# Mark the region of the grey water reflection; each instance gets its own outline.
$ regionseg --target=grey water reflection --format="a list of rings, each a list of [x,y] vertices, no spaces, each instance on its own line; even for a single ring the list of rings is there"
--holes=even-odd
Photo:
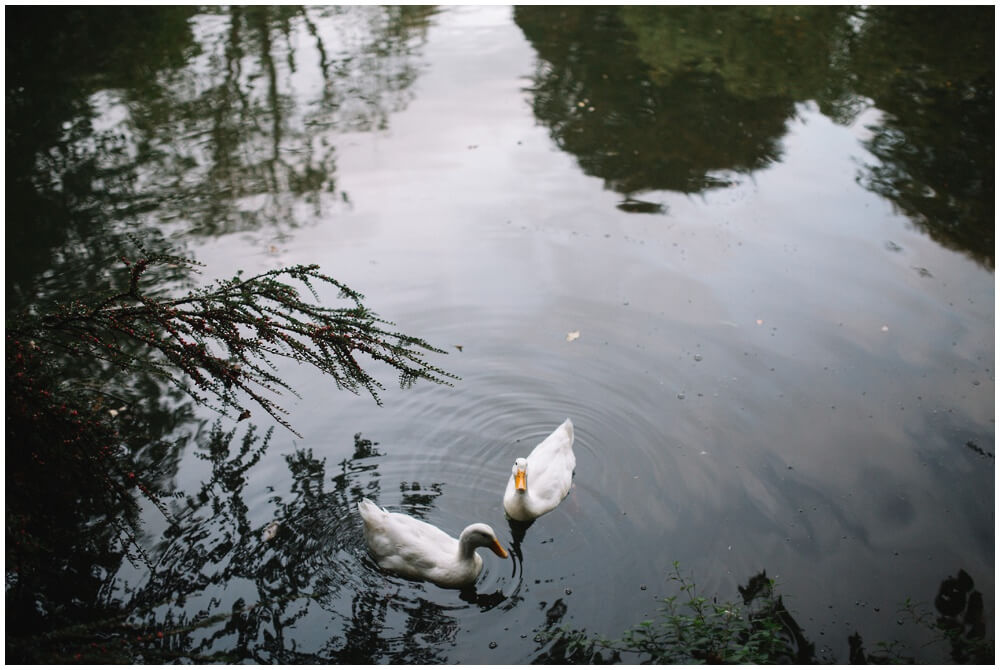
[[[992,272],[994,260],[993,33],[989,10],[912,7],[516,7],[504,21],[503,48],[534,65],[495,86],[508,97],[526,87],[525,124],[489,116],[486,126],[529,138],[535,120],[553,140],[535,153],[543,179],[507,181],[515,140],[481,173],[449,151],[456,142],[467,156],[488,155],[475,118],[444,140],[433,132],[453,119],[447,93],[418,85],[425,74],[496,47],[487,40],[456,56],[432,41],[482,36],[462,11],[409,7],[9,8],[7,50],[7,322],[116,283],[114,260],[137,238],[150,249],[190,255],[213,243],[232,245],[239,266],[278,262],[276,247],[298,235],[306,262],[372,263],[369,283],[389,282],[390,306],[451,337],[458,354],[448,361],[468,382],[453,395],[393,396],[393,413],[331,408],[323,386],[306,405],[313,443],[268,445],[267,432],[211,429],[161,381],[146,376],[113,386],[96,362],[78,366],[67,386],[81,397],[123,398],[92,403],[104,439],[120,426],[131,458],[122,466],[150,485],[169,514],[150,509],[135,489],[110,491],[85,460],[24,437],[18,396],[8,393],[8,441],[34,448],[8,452],[8,650],[31,662],[238,661],[297,663],[592,661],[532,635],[580,625],[613,636],[640,607],[625,592],[676,555],[696,561],[710,589],[773,566],[806,586],[797,608],[862,626],[874,620],[808,584],[865,592],[904,572],[895,597],[932,593],[944,570],[966,568],[939,589],[941,619],[969,638],[991,630],[972,582],[991,584],[993,423],[984,399],[992,382],[987,306],[971,314],[943,308],[968,288],[977,300],[985,291],[963,271],[923,269],[902,279],[850,263],[854,239],[832,245],[829,286],[787,273],[741,294],[705,270],[746,262],[751,271],[797,266],[749,234],[733,242],[758,243],[749,262],[713,238],[697,270],[663,261],[687,232],[660,239],[639,227],[611,240],[618,224],[674,223],[671,195],[717,196],[782,165],[786,138],[806,102],[842,128],[866,119],[856,182],[892,205],[928,237]],[[366,555],[352,507],[361,497],[386,498],[427,521],[453,520],[482,500],[494,456],[511,434],[541,427],[554,407],[583,415],[583,472],[557,523],[510,524],[512,562],[494,569],[479,589],[448,595],[381,574]],[[415,172],[444,188],[416,204],[386,202],[409,154],[382,144],[389,167],[357,168],[369,207],[356,219],[348,169],[352,143],[370,146],[428,97],[406,127],[439,143]],[[893,313],[919,344],[873,344],[834,327],[857,306]],[[780,327],[737,328],[724,306],[744,299],[785,319]],[[578,171],[597,178],[621,200],[590,218],[564,205],[600,210],[585,187],[565,187]],[[456,262],[429,244],[438,217],[464,220],[436,242],[462,249],[453,275],[423,266]],[[358,249],[338,242],[350,226],[372,230],[385,223],[380,241]],[[149,279],[170,289],[197,281],[179,265]],[[482,56],[473,75],[489,90],[499,63]],[[902,246],[878,239],[878,262],[906,255]],[[661,382],[693,388],[680,410]],[[336,423],[364,431],[351,440],[326,440]],[[451,182],[484,188],[486,199],[465,201]],[[400,437],[384,447],[365,438],[376,426]],[[569,348],[551,346],[582,323],[583,337]],[[706,360],[687,366],[678,353],[696,345]],[[499,233],[491,224],[512,212],[522,218]],[[122,535],[140,517],[149,527],[139,538]],[[789,188],[787,200],[809,210],[808,196]],[[920,331],[927,305],[941,325]],[[670,294],[646,309],[633,297]],[[726,549],[732,536],[746,545],[738,556]],[[815,241],[782,236],[786,249]],[[894,392],[901,385],[918,389],[917,400]],[[573,168],[543,162],[565,153]]]
[[[519,7],[515,9],[515,20],[539,54],[530,90],[534,112],[561,149],[575,156],[584,172],[602,178],[607,187],[627,196],[619,208],[629,212],[662,213],[655,204],[637,205],[630,196],[657,189],[693,193],[733,184],[735,177],[762,169],[780,160],[787,123],[796,115],[796,103],[812,101],[833,121],[849,125],[867,108],[883,112],[865,145],[880,162],[860,168],[859,182],[892,202],[940,244],[958,249],[990,268],[993,264],[993,33],[989,17],[979,8],[802,6],[682,7]]]

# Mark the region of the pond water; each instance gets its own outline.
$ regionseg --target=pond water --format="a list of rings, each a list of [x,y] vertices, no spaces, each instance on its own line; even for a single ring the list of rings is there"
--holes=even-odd
[[[113,280],[108,270],[131,234],[204,263],[195,283],[309,262],[365,295],[365,304],[406,332],[446,350],[430,360],[460,379],[399,389],[394,370],[371,368],[385,384],[380,405],[303,366],[279,361],[277,371],[299,394],[279,399],[299,437],[281,427],[237,454],[247,423],[237,424],[231,453],[209,438],[210,409],[195,408],[161,428],[177,442],[155,467],[175,521],[148,506],[141,542],[151,561],[94,563],[93,607],[119,604],[177,658],[290,663],[375,662],[521,663],[560,660],[542,633],[564,626],[613,637],[656,612],[658,599],[671,594],[674,562],[709,597],[736,601],[739,586],[764,569],[821,659],[845,662],[852,632],[867,643],[897,640],[921,661],[948,660],[948,648],[898,611],[906,599],[931,604],[942,581],[964,569],[984,596],[991,640],[995,607],[993,35],[989,9],[847,8],[295,7],[198,10],[187,8],[44,11],[11,7],[6,18],[28,35],[8,70],[8,176],[7,265],[7,308],[46,304]],[[363,495],[457,533],[474,520],[491,524],[512,554],[506,561],[483,551],[486,567],[473,592],[448,590],[383,574],[367,555],[355,504]],[[525,528],[505,520],[501,500],[511,464],[569,416],[576,426],[574,487],[559,508]],[[257,437],[271,424],[258,412]]]

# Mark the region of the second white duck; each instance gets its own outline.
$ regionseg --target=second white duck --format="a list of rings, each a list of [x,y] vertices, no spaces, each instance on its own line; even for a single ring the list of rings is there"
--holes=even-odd
[[[381,568],[411,579],[426,580],[443,587],[458,588],[474,584],[482,569],[484,560],[475,552],[477,547],[487,547],[502,558],[507,558],[507,553],[490,527],[482,523],[475,523],[466,527],[457,540],[435,526],[404,514],[387,511],[366,498],[357,504],[364,524],[364,535],[371,553]]]
[[[503,500],[504,508],[509,517],[518,521],[530,521],[554,509],[567,495],[571,486],[576,460],[573,452],[574,426],[568,417],[557,429],[534,448],[527,458],[516,458]]]

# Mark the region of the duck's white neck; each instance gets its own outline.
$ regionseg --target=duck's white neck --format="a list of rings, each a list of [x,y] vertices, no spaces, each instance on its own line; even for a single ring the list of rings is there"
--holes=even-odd
[[[512,504],[508,510],[508,514],[516,520],[525,520],[532,517],[533,513],[531,509],[531,502],[526,490],[515,490],[513,496],[509,499]]]
[[[462,560],[471,560],[480,559],[475,551],[477,547],[489,546],[478,524],[474,524],[464,529],[459,538],[459,546],[458,550],[459,556]]]
[[[460,539],[458,552],[461,560],[473,560],[476,555],[475,550],[477,547],[468,536],[465,536]]]

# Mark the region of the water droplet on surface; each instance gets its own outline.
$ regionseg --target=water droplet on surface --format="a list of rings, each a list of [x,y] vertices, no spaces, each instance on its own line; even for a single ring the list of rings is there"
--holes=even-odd
[[[491,641],[489,644],[489,648],[491,649],[495,649],[498,646],[496,642],[495,641]]]
[[[696,362],[701,362],[699,361],[703,360],[703,356],[700,354],[695,354],[693,357]]]
[[[685,394],[683,393],[678,393],[677,396],[678,399],[683,400],[686,398]]]
[[[564,592],[566,596],[567,595],[571,595],[572,593],[572,589],[568,588],[566,588]]]

